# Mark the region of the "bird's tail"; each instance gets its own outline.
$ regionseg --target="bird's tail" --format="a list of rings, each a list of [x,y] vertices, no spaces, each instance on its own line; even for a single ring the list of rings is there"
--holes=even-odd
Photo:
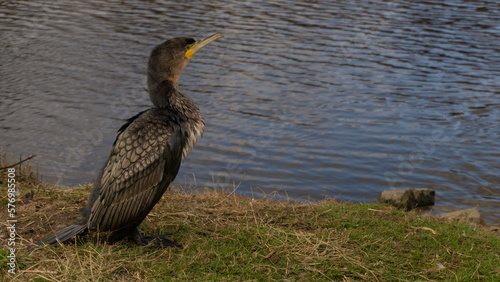
[[[43,244],[52,245],[58,245],[59,243],[63,243],[68,240],[81,233],[87,230],[87,225],[85,224],[75,224],[61,230],[56,233],[49,236],[35,243],[37,245],[45,245]]]

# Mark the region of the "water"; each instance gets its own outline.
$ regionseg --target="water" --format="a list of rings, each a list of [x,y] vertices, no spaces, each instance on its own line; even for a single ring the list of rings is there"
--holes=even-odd
[[[151,106],[145,87],[146,60],[152,47],[171,37],[184,36],[200,38],[219,31],[226,36],[195,54],[181,77],[180,88],[197,102],[207,121],[206,132],[181,168],[175,183],[215,187],[238,187],[238,193],[257,196],[276,190],[291,197],[320,199],[326,196],[358,202],[371,202],[384,189],[429,187],[437,190],[436,211],[440,212],[477,206],[488,223],[500,224],[500,78],[500,5],[495,1],[376,1],[295,1],[223,1],[218,3],[143,1],[0,1],[0,143],[4,152],[27,155],[36,153],[44,180],[70,185],[92,181],[108,156],[117,131],[125,119]]]

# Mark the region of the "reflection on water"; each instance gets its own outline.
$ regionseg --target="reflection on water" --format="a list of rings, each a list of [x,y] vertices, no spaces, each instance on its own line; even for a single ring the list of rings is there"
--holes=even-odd
[[[150,49],[167,38],[179,36],[201,37],[220,31],[225,37],[196,55],[183,73],[180,88],[198,103],[207,121],[206,134],[182,166],[176,182],[211,186],[238,186],[239,193],[254,195],[278,189],[293,197],[321,198],[326,195],[354,201],[373,201],[380,191],[393,187],[429,187],[437,190],[437,210],[478,206],[489,222],[499,224],[500,192],[499,110],[500,106],[500,6],[494,1],[390,1],[347,1],[305,3],[288,1],[226,1],[215,3],[152,2],[54,1],[0,1],[0,90],[0,141],[4,151],[38,155],[42,172],[46,179],[68,185],[91,181],[107,157],[116,132],[124,120],[151,105],[145,89],[145,65]]]

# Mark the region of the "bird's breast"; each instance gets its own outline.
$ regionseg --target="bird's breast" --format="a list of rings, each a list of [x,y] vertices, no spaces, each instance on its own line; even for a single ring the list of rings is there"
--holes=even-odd
[[[190,120],[187,123],[186,139],[183,148],[182,159],[184,159],[191,151],[195,145],[199,136],[200,138],[203,134],[205,125],[205,120],[200,114],[199,118]]]

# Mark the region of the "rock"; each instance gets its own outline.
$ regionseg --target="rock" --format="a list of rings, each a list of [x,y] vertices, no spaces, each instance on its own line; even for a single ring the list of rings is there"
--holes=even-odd
[[[447,213],[438,215],[436,215],[436,217],[450,220],[460,220],[469,222],[475,224],[479,225],[482,224],[481,216],[480,215],[479,211],[475,208],[471,208],[469,209],[465,209]]]
[[[435,191],[431,189],[425,188],[420,189],[407,189],[391,190],[387,190],[383,191],[379,197],[379,201],[384,203],[388,203],[399,208],[404,209],[408,211],[413,209],[416,207],[421,207],[425,206],[434,205]]]

